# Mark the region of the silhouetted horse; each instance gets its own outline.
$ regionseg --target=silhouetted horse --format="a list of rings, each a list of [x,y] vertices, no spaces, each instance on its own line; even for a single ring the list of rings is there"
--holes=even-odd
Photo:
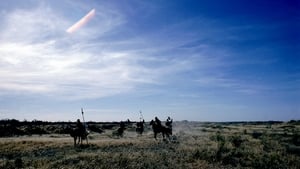
[[[127,129],[125,127],[125,123],[121,121],[120,123],[120,127],[115,131],[113,131],[112,135],[114,136],[123,137],[124,130]]]
[[[70,136],[74,138],[74,146],[76,146],[76,143],[78,137],[78,142],[77,144],[79,144],[79,143],[82,144],[82,140],[84,140],[85,139],[87,144],[88,144],[88,140],[87,137],[89,133],[84,129],[85,130],[82,130],[78,128],[71,128],[70,131]]]
[[[164,126],[163,125],[159,125],[153,120],[151,120],[150,125],[152,125],[152,128],[154,133],[154,137],[156,140],[157,133],[162,133],[163,139],[165,139],[165,135],[169,138],[170,135],[172,135],[172,129]]]
[[[114,136],[123,137],[123,135],[125,128],[119,127],[117,130],[113,131],[112,135]]]
[[[145,121],[143,120],[144,121],[137,122],[136,127],[137,125],[136,131],[138,134],[142,134],[144,131],[144,125]]]

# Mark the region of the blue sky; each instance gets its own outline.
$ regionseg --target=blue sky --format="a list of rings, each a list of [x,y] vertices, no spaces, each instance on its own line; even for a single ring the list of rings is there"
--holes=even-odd
[[[283,120],[300,119],[300,5],[299,1],[258,1],[210,1],[206,0],[200,1],[148,1],[132,0],[128,1],[76,0],[27,0],[0,1],[0,119],[11,118],[31,120],[35,119],[53,121],[73,121],[81,117],[80,108],[84,108],[86,121],[104,121],[139,120],[139,110],[143,112],[145,120],[150,120],[156,116],[165,120],[169,115],[176,120],[202,121]],[[85,24],[72,33],[65,32],[69,28],[93,9],[95,9],[95,15]]]

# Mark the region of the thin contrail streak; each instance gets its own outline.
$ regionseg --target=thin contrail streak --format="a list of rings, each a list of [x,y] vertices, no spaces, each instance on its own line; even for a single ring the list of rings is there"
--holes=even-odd
[[[88,12],[85,16],[78,21],[67,29],[66,32],[68,33],[72,33],[76,31],[87,23],[95,14],[96,10],[94,9],[92,9],[92,10]]]

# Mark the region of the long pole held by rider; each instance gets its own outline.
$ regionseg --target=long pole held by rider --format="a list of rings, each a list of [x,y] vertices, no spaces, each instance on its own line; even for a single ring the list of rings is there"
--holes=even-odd
[[[82,117],[83,119],[83,123],[86,130],[87,126],[85,122],[84,116],[84,112],[82,107],[81,109]]]

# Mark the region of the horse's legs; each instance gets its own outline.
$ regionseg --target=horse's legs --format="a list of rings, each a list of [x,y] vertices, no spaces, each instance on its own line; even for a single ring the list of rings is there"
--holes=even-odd
[[[81,137],[79,136],[78,135],[78,140],[77,144],[81,143],[80,142]]]
[[[74,136],[74,147],[76,147],[77,136]]]
[[[88,145],[88,139],[87,135],[85,136],[86,142]]]
[[[156,138],[157,134],[158,133],[154,132],[154,138],[156,139],[158,138]]]

